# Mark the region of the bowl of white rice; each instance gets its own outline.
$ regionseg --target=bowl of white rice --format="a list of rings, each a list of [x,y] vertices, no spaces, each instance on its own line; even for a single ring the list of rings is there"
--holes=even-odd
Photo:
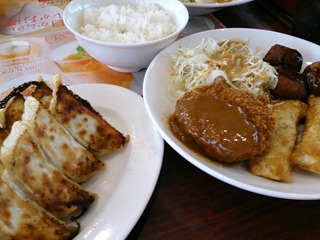
[[[147,67],[156,55],[163,49],[175,41],[187,24],[189,17],[186,7],[178,0],[93,0],[89,1],[85,0],[73,0],[66,7],[63,14],[63,20],[65,25],[75,36],[79,44],[94,58],[103,63],[112,69],[122,72],[136,72]]]

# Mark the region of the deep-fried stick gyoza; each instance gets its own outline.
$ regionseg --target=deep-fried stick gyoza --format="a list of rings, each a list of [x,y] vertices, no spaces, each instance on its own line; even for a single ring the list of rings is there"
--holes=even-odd
[[[298,100],[285,100],[274,104],[272,112],[275,118],[275,127],[272,135],[272,139],[268,148],[258,157],[249,161],[249,171],[253,174],[278,181],[287,182],[291,182],[292,180],[289,158],[292,152],[298,136],[297,126],[299,122],[305,115],[308,105]]]
[[[320,128],[320,98],[313,95],[310,95],[308,99],[309,108],[306,114],[306,119],[305,126],[304,130],[302,134],[301,141],[296,145],[292,154],[289,160],[296,165],[302,168],[316,173],[320,173],[320,140],[319,136]]]

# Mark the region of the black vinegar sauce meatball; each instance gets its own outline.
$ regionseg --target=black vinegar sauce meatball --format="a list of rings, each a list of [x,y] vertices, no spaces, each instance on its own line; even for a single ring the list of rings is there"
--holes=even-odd
[[[288,48],[288,47],[277,44],[273,46],[272,46],[265,56],[263,60],[269,63],[270,65],[275,66],[283,66],[295,70],[299,72],[301,69],[303,61],[303,57],[302,57],[301,53],[294,49]]]
[[[287,67],[279,66],[281,67],[276,67],[276,70],[278,74],[278,81],[277,85],[274,89],[270,89],[270,94],[276,99],[283,99],[287,100],[292,99],[296,99],[305,100],[307,97],[307,91],[306,86],[303,80],[302,74],[301,74],[295,70],[292,69]]]
[[[303,72],[304,81],[307,86],[309,93],[318,96],[320,96],[320,62],[315,62],[305,68]]]
[[[265,56],[263,60],[273,66],[274,66],[277,71],[278,75],[278,84],[274,89],[270,89],[270,94],[276,99],[293,99],[306,100],[308,95],[312,94],[320,96],[320,62],[316,62],[308,66],[302,71],[303,58],[300,52],[295,49],[290,48],[277,44],[272,46]]]

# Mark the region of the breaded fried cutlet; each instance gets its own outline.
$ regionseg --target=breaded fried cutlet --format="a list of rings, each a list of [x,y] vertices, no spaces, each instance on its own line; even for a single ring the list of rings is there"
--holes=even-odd
[[[283,100],[273,104],[272,109],[273,116],[275,117],[275,127],[272,134],[272,139],[268,148],[260,155],[256,158],[249,160],[249,170],[252,174],[274,180],[285,182],[292,182],[291,169],[291,165],[289,159],[297,140],[298,134],[297,128],[300,120],[304,117],[308,107],[306,104],[298,100]]]
[[[274,124],[274,119],[270,110],[267,106],[269,99],[266,95],[258,95],[254,96],[247,91],[233,89],[221,83],[217,83],[207,86],[199,87],[188,92],[176,102],[175,112],[173,116],[172,127],[173,131],[177,132],[177,136],[182,136],[183,141],[189,142],[189,145],[196,145],[205,155],[222,162],[236,162],[246,160],[256,156],[262,152],[269,144]]]
[[[294,164],[299,167],[316,173],[320,173],[320,140],[319,136],[320,128],[320,97],[315,96],[311,94],[308,99],[308,103],[309,107],[306,116],[305,127],[302,134],[301,141],[296,145],[292,154],[289,160]]]

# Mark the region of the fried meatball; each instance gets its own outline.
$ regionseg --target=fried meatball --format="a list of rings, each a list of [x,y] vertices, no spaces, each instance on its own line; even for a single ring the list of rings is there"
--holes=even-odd
[[[266,62],[273,66],[284,66],[295,70],[299,72],[300,72],[302,66],[303,60],[301,53],[294,49],[288,48],[288,47],[277,44],[273,46],[272,46],[267,53],[263,59]]]
[[[312,94],[318,96],[320,96],[320,62],[315,62],[305,68],[303,72],[303,75],[304,81],[306,84],[311,95]]]
[[[274,89],[270,89],[270,93],[275,99],[290,100],[298,99],[301,100],[306,100],[307,96],[308,95],[306,86],[304,82],[303,83],[302,75],[298,72],[294,70],[287,67],[279,67],[275,70],[277,70],[278,76],[278,82],[275,88]]]
[[[177,132],[183,141],[188,142],[188,145],[196,145],[202,154],[210,158],[220,161],[229,163],[242,161],[257,156],[268,146],[271,139],[271,133],[275,122],[270,109],[266,106],[270,99],[265,95],[254,96],[247,91],[236,90],[220,83],[211,85],[200,87],[186,93],[177,101],[175,110],[171,124],[173,125],[172,129]]]

